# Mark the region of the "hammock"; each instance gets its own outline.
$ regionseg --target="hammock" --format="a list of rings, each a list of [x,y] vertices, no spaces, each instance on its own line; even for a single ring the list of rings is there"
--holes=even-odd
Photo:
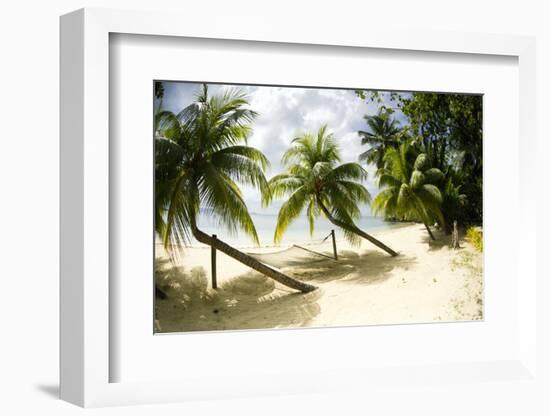
[[[317,244],[308,244],[308,248],[301,245],[294,244],[286,249],[273,252],[264,253],[252,252],[246,252],[246,254],[265,264],[278,268],[286,267],[316,262],[331,260],[335,260],[333,256],[332,250],[323,250],[322,244],[332,235],[330,234]]]
[[[300,265],[317,262],[328,261],[335,261],[332,246],[325,243],[331,235],[330,232],[326,237],[310,242],[299,245],[294,244],[285,249],[271,252],[246,251],[243,247],[237,249],[265,264],[279,269],[285,267]],[[156,248],[158,253],[165,253],[161,243],[156,242]],[[210,246],[202,245],[194,248],[210,249]],[[250,246],[249,249],[257,249]]]

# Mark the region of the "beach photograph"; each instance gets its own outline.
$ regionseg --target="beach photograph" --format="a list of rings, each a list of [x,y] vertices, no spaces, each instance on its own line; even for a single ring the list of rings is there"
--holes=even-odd
[[[483,320],[483,165],[482,96],[475,94],[232,84],[155,80],[153,84],[154,199],[154,290],[154,333],[337,327],[370,325],[475,321]]]

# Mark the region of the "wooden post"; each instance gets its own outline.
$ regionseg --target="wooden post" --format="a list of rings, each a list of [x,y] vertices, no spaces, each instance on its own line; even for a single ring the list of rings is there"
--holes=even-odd
[[[451,244],[451,248],[454,249],[459,249],[460,247],[459,242],[459,238],[457,226],[457,222],[456,219],[453,223],[453,227]]]
[[[212,283],[212,287],[213,289],[217,289],[217,280],[216,259],[216,250],[212,245],[211,250],[211,267]],[[218,236],[214,234],[212,236],[215,240]]]
[[[334,259],[337,260],[338,260],[338,257],[336,245],[335,232],[333,228],[331,231],[332,241],[333,249]]]

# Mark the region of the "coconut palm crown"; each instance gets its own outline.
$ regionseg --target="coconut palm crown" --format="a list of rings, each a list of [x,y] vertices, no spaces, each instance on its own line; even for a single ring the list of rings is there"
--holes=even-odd
[[[381,108],[377,114],[373,115],[365,115],[364,118],[369,128],[369,131],[359,131],[358,133],[361,138],[361,143],[371,147],[360,155],[359,159],[368,163],[376,165],[377,169],[383,167],[383,160],[386,150],[391,147],[397,147],[399,143],[401,130],[398,122],[391,115],[390,110]]]
[[[282,162],[287,172],[275,176],[269,182],[270,198],[288,197],[279,210],[274,238],[275,243],[280,241],[289,226],[305,209],[311,234],[314,230],[315,220],[321,213],[330,221],[342,229],[346,238],[353,243],[358,243],[360,237],[366,238],[392,255],[398,255],[394,251],[358,228],[355,224],[360,215],[360,204],[370,202],[370,194],[360,182],[367,179],[367,172],[360,164],[352,162],[340,164],[341,158],[339,148],[333,136],[324,124],[315,134],[305,133],[292,140],[292,146],[283,155]]]
[[[375,198],[372,205],[374,213],[404,220],[422,221],[431,238],[436,240],[429,226],[436,221],[441,225],[445,224],[441,210],[442,196],[438,186],[445,178],[444,174],[437,168],[430,168],[427,155],[423,153],[416,155],[409,145],[405,143],[396,148],[388,148],[384,156],[384,167],[378,171],[379,185],[382,190]]]
[[[261,193],[268,190],[264,172],[270,163],[261,151],[246,145],[246,141],[251,129],[250,124],[256,116],[255,112],[247,108],[246,96],[237,90],[230,90],[219,96],[208,97],[208,89],[205,84],[194,102],[177,114],[162,112],[157,115],[156,156],[156,228],[166,247],[188,242],[200,210],[206,211],[223,226],[233,232],[240,228],[256,242],[260,241],[238,184],[245,184],[260,188]]]

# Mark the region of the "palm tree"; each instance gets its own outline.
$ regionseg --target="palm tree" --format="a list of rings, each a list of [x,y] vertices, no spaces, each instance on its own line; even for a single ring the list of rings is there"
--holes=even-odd
[[[322,212],[329,221],[343,230],[347,239],[354,243],[358,242],[358,237],[362,237],[393,256],[398,254],[378,240],[358,228],[354,221],[360,216],[359,203],[370,203],[370,196],[367,189],[359,182],[367,178],[367,171],[357,163],[338,164],[340,157],[339,149],[332,135],[328,133],[326,124],[320,128],[316,135],[306,133],[294,139],[293,144],[283,155],[282,162],[287,168],[286,172],[275,176],[269,182],[272,198],[288,197],[279,210],[274,238],[275,242],[280,241],[288,226],[306,209],[310,232],[313,233],[315,218]]]
[[[157,107],[157,113],[162,107],[162,106],[164,95],[164,85],[162,81],[155,81],[154,88],[155,101],[157,101],[158,102]]]
[[[360,153],[359,159],[375,165],[379,170],[383,165],[383,158],[387,149],[391,147],[397,147],[399,143],[399,137],[401,130],[397,121],[391,117],[391,111],[382,107],[376,115],[366,115],[364,116],[370,131],[359,131],[358,133],[361,138],[362,145],[370,145],[370,148],[361,154]]]
[[[441,207],[445,221],[445,225],[444,229],[446,234],[451,234],[453,222],[457,221],[460,223],[464,223],[463,214],[464,216],[464,208],[466,205],[467,195],[461,192],[462,185],[458,185],[455,183],[461,183],[458,174],[452,170],[448,170],[444,183],[441,188],[443,201]]]
[[[430,168],[426,154],[422,153],[415,156],[408,144],[404,143],[397,148],[391,148],[387,149],[384,159],[385,166],[379,171],[379,186],[384,189],[373,200],[373,209],[376,214],[383,213],[386,217],[390,216],[406,220],[419,221],[423,223],[432,240],[436,240],[429,226],[435,221],[439,221],[440,225],[444,224],[443,216],[441,211],[442,195],[436,184],[441,182],[444,178],[444,174],[437,168]]]
[[[251,185],[259,189],[265,196],[269,190],[263,171],[268,167],[268,160],[262,152],[245,144],[251,129],[251,123],[257,114],[248,108],[246,96],[235,90],[209,98],[207,85],[203,85],[202,91],[196,96],[196,101],[177,114],[161,111],[157,113],[155,123],[158,129],[155,134],[156,231],[169,251],[183,244],[187,244],[192,236],[198,241],[214,248],[285,285],[303,292],[313,291],[315,287],[292,278],[258,261],[252,257],[205,233],[198,228],[197,219],[201,211],[208,213],[230,232],[242,230],[258,244],[259,240],[254,224],[237,183]]]

